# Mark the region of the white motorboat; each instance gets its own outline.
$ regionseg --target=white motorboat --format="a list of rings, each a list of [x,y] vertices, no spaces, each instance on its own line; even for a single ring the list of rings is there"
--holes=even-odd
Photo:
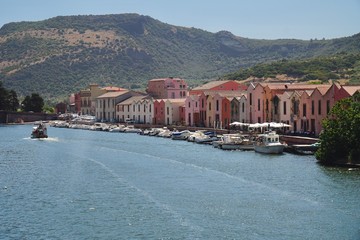
[[[172,134],[171,138],[174,140],[186,140],[191,134],[192,133],[188,130],[184,130],[179,132],[175,131],[177,132],[172,132]]]
[[[279,142],[279,135],[274,132],[270,132],[268,133],[262,134],[258,135],[258,136],[254,145],[254,147],[255,151],[260,153],[275,154],[279,154],[283,153],[285,145]]]
[[[128,125],[130,126],[125,127],[122,129],[124,133],[140,133],[141,131],[141,130],[136,128],[132,125]]]
[[[224,150],[253,150],[254,148],[253,141],[251,141],[249,137],[241,134],[224,134],[221,141],[218,143],[219,147],[220,148]]]

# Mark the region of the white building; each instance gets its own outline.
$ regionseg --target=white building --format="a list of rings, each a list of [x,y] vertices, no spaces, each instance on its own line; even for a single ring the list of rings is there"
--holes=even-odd
[[[121,102],[133,96],[142,96],[142,94],[137,92],[131,91],[122,91],[120,92],[109,92],[102,95],[96,98],[96,117],[97,121],[108,122],[115,122],[117,121],[116,114],[116,105]]]
[[[128,98],[128,99],[117,104],[116,111],[116,117],[119,122],[125,122],[126,119],[130,119],[137,123],[141,123],[143,124],[145,123],[150,124],[152,120],[153,116],[153,100],[147,96],[135,96]]]

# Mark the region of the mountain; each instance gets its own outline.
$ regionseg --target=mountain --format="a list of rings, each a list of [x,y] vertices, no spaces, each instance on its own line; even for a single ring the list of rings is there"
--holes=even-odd
[[[261,40],[239,37],[225,31],[213,33],[199,29],[168,25],[150,17],[136,14],[118,14],[116,15],[100,15],[56,17],[44,21],[11,23],[5,24],[0,30],[0,79],[8,89],[13,89],[20,95],[28,95],[34,92],[38,93],[46,99],[56,100],[84,88],[90,83],[98,83],[102,85],[114,85],[134,89],[144,89],[149,79],[172,76],[184,78],[194,85],[199,84],[203,80],[216,79],[223,75],[243,67],[249,67],[259,63],[270,62],[283,59],[301,59],[333,54],[340,52],[347,53],[360,51],[360,34],[349,37],[327,40],[313,40],[307,41],[290,39],[274,40]]]

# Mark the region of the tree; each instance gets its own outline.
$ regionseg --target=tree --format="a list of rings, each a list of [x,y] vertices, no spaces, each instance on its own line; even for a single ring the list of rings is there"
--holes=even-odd
[[[323,120],[323,132],[320,136],[320,140],[321,144],[319,149],[316,153],[316,158],[321,162],[325,164],[352,163],[360,163],[360,93],[357,93],[351,98],[344,99],[337,102],[330,112],[327,118]]]
[[[13,90],[10,90],[10,91],[8,95],[9,106],[9,110],[13,111],[17,111],[17,110],[19,107],[19,101],[17,97],[17,93]]]
[[[18,101],[16,92],[13,90],[9,91],[2,86],[2,82],[0,82],[0,110],[11,111],[17,111],[17,109],[19,106],[19,101]]]
[[[32,111],[32,105],[30,96],[26,96],[24,100],[21,102],[21,106],[22,110],[27,112]]]
[[[42,97],[38,94],[36,93],[32,93],[31,98],[30,96],[26,96],[21,105],[22,105],[22,109],[25,111],[42,112],[44,105],[44,101]]]
[[[37,93],[33,93],[31,96],[31,99],[34,113],[35,112],[42,112],[44,105],[44,101],[42,97],[38,94]]]
[[[0,110],[8,110],[8,94],[9,94],[7,90],[8,89],[6,89],[2,86],[2,82],[0,80]]]

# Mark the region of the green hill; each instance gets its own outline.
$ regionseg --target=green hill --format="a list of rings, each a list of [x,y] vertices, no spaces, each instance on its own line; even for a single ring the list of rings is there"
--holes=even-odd
[[[223,78],[225,79],[242,80],[250,78],[261,78],[265,79],[269,78],[275,80],[277,79],[279,75],[284,75],[289,79],[295,79],[299,81],[318,80],[322,82],[329,81],[329,80],[345,82],[351,84],[360,84],[360,53],[350,54],[341,53],[336,55],[316,57],[304,60],[281,60],[276,62],[260,64],[248,68],[244,68],[232,73],[226,74]]]
[[[6,88],[15,90],[20,95],[27,95],[33,92],[39,93],[46,99],[58,99],[66,96],[85,87],[90,83],[98,83],[102,85],[115,85],[135,89],[144,89],[148,79],[171,76],[183,78],[194,84],[200,84],[201,80],[217,79],[225,74],[260,63],[270,62],[285,59],[301,59],[333,54],[338,52],[351,53],[360,52],[360,34],[340,39],[303,41],[299,40],[258,40],[239,37],[224,31],[216,33],[212,33],[198,29],[175,26],[163,23],[150,17],[136,14],[118,14],[120,15],[80,16],[56,17],[44,21],[11,23],[4,25],[0,30],[0,78]]]

